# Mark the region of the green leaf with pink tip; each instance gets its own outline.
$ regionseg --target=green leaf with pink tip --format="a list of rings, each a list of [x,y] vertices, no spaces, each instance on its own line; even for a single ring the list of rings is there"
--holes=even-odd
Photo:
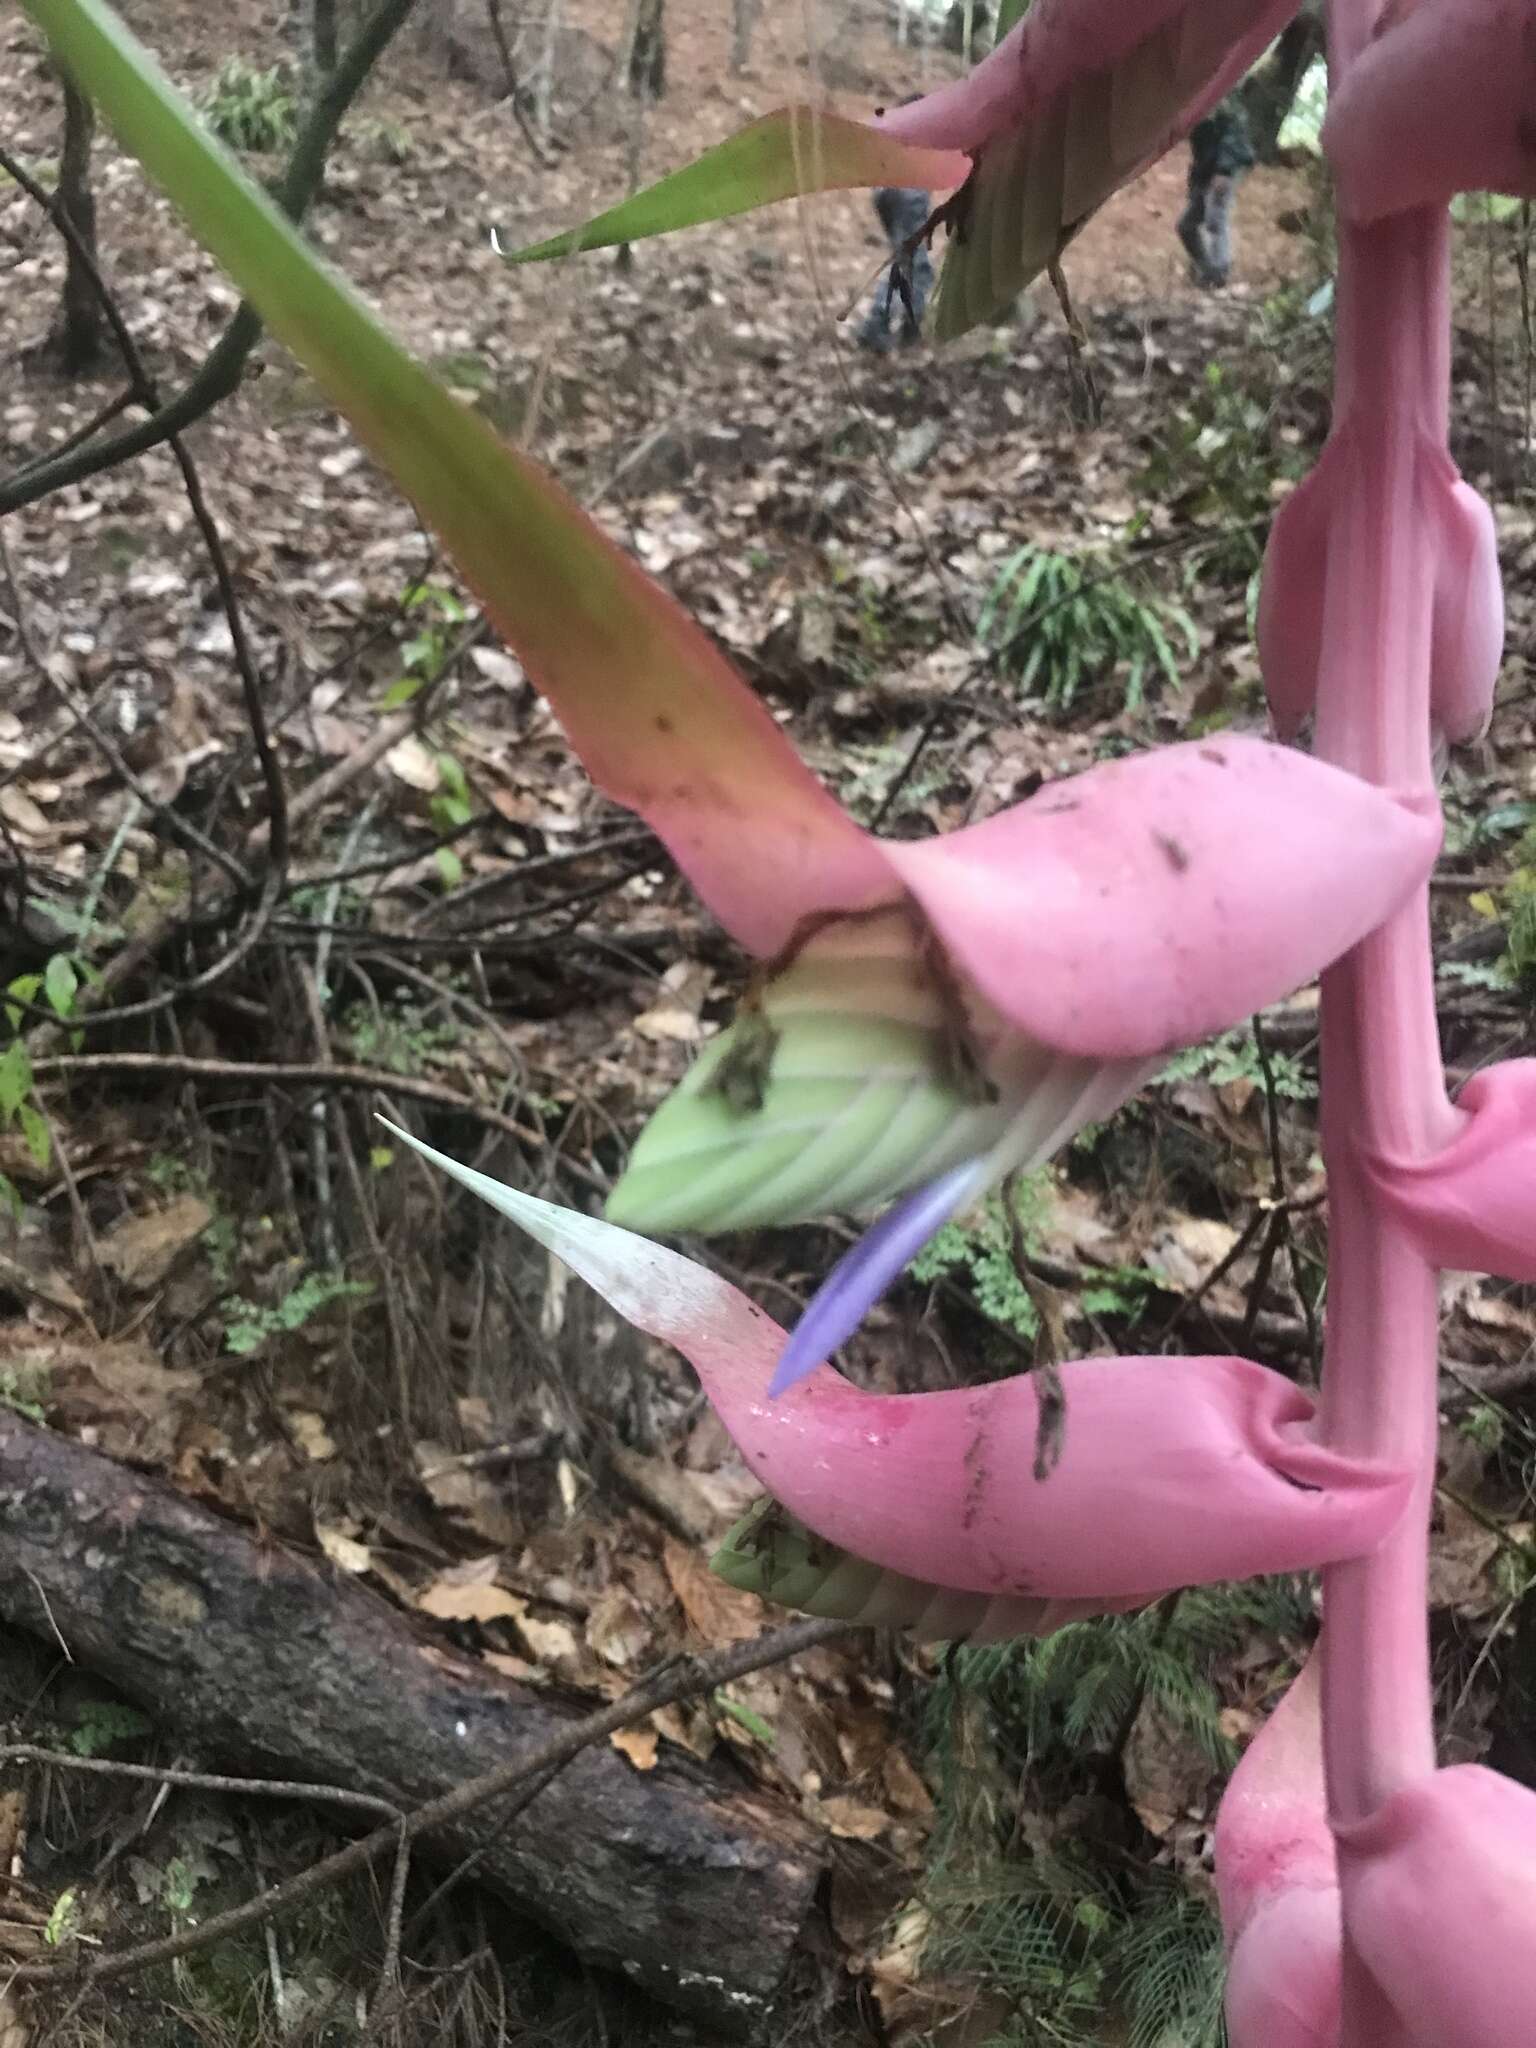
[[[1315,1436],[1312,1401],[1282,1376],[1233,1357],[1071,1360],[1060,1368],[1065,1440],[1048,1479],[1031,1479],[1042,1420],[1033,1376],[918,1395],[868,1395],[822,1366],[774,1401],[766,1394],[786,1333],[744,1295],[708,1270],[646,1238],[534,1198],[448,1158],[401,1131],[397,1135],[555,1254],[638,1329],[682,1350],[758,1481],[825,1542],[908,1578],[993,1597],[1132,1605],[1180,1585],[1287,1570],[1369,1553],[1396,1524],[1410,1494],[1407,1471],[1334,1451]]]
[[[935,317],[938,338],[952,338],[1001,311],[1030,279],[1045,268],[1102,202],[1177,140],[1242,75],[1293,11],[1297,0],[1037,0],[967,77],[868,123],[797,107],[780,108],[650,188],[582,225],[512,254],[514,262],[541,260],[731,216],[802,193],[845,187],[899,185],[941,193],[959,186]]]
[[[809,106],[790,106],[771,112],[689,164],[579,226],[522,249],[502,252],[512,264],[541,261],[730,218],[795,196],[841,189],[892,185],[942,191],[962,182],[969,167],[964,155],[900,142],[869,124]]]
[[[906,1629],[919,1641],[987,1643],[1048,1634],[1070,1622],[1106,1612],[1103,1604],[964,1593],[882,1568],[825,1542],[770,1497],[764,1497],[730,1530],[710,1560],[710,1569],[727,1584],[798,1612],[865,1625]]]
[[[115,15],[97,0],[26,0],[28,11],[134,156],[173,199],[183,217],[431,523],[534,681],[548,696],[595,781],[654,825],[718,916],[745,944],[772,951],[806,911],[893,896],[894,886],[873,847],[797,757],[770,714],[704,634],[532,461],[512,450],[391,337],[377,318],[275,209]]]
[[[959,203],[933,316],[936,337],[950,340],[1001,311],[1024,285],[1056,259],[1069,240],[1107,199],[1182,136],[1237,81],[1295,9],[1295,0],[1038,0],[972,74],[884,117],[881,129],[910,142],[965,149],[976,161]]]

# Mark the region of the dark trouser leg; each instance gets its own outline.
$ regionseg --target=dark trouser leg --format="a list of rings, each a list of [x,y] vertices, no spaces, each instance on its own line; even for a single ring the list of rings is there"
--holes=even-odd
[[[1209,280],[1213,285],[1225,285],[1230,277],[1232,259],[1231,250],[1231,214],[1238,182],[1236,173],[1213,177],[1207,199],[1205,219]]]
[[[1188,255],[1197,281],[1206,283],[1209,266],[1205,235],[1205,228],[1208,186],[1204,178],[1191,167],[1186,205],[1176,224],[1176,232]]]

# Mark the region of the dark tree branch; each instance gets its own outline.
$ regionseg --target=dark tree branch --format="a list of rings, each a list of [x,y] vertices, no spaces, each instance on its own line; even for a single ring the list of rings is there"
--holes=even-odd
[[[127,402],[145,405],[148,417],[107,441],[95,441],[30,463],[0,486],[0,516],[141,454],[179,434],[237,389],[245,363],[262,332],[261,321],[249,304],[242,304],[190,383],[167,401],[134,372]],[[384,0],[350,45],[310,109],[275,195],[277,202],[295,223],[301,220],[320,185],[329,149],[344,116],[385,49],[410,12],[416,0]],[[50,195],[42,194],[42,202],[56,218]]]

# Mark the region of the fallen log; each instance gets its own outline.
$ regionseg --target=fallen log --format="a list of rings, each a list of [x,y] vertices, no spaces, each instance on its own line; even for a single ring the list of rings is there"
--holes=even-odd
[[[35,1634],[61,1637],[75,1661],[108,1679],[201,1756],[251,1774],[343,1785],[409,1810],[496,1766],[536,1752],[580,1717],[581,1706],[507,1681],[434,1640],[357,1582],[272,1542],[260,1542],[160,1483],[0,1409],[0,1617]],[[617,1971],[667,2004],[736,2034],[766,2020],[806,1925],[826,1860],[816,1834],[791,1810],[668,1752],[643,1775],[605,1742],[568,1762],[509,1829],[478,1812],[423,1840],[425,1852],[452,1864],[475,1852],[477,1879],[554,1932],[586,1961]]]

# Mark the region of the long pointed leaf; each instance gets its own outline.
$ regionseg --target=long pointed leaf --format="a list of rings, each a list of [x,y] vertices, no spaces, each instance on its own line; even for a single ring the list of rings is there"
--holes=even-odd
[[[100,0],[25,0],[56,53],[211,251],[427,517],[560,717],[595,780],[654,824],[711,907],[748,947],[773,950],[811,909],[853,906],[893,892],[879,855],[799,760],[770,715],[703,633],[536,465],[507,447],[403,349],[242,172],[123,24]]]
[[[520,250],[503,252],[513,264],[540,261],[730,218],[794,196],[840,189],[894,185],[944,192],[962,182],[970,166],[964,154],[904,143],[868,124],[806,106],[789,106],[770,113],[690,163],[583,224]]]

